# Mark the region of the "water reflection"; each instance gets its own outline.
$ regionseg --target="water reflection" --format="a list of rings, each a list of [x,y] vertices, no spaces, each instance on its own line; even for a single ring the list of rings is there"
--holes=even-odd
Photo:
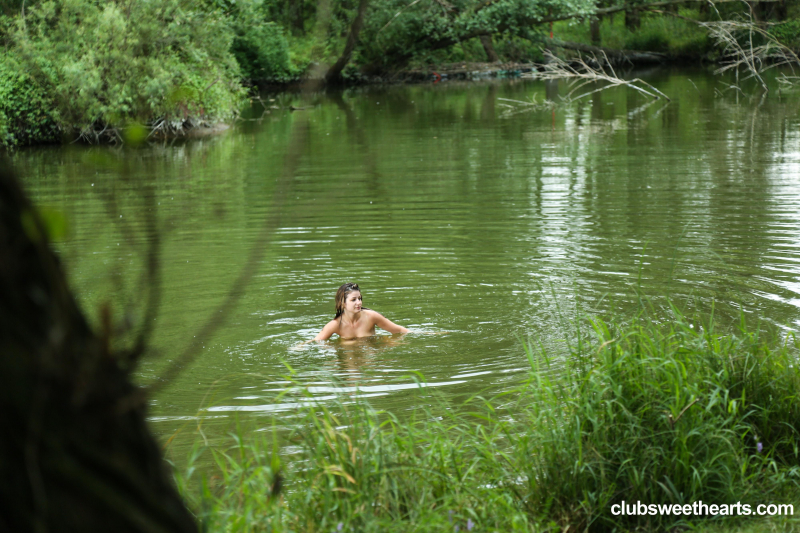
[[[389,354],[390,350],[408,343],[401,335],[374,335],[369,337],[350,339],[338,339],[328,344],[335,351],[336,371],[350,381],[357,381],[365,369],[376,363],[383,363]]]

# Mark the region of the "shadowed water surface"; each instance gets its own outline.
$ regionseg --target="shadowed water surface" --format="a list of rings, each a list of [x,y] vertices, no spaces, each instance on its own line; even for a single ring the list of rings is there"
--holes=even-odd
[[[268,215],[294,138],[301,139],[291,181],[281,192],[280,220],[239,304],[193,364],[153,400],[153,426],[164,436],[195,422],[201,407],[206,427],[225,427],[235,414],[248,417],[290,412],[309,399],[294,395],[280,396],[292,371],[311,397],[325,400],[343,392],[372,398],[377,406],[402,410],[417,405],[415,371],[424,375],[428,386],[450,395],[499,390],[519,381],[527,366],[520,339],[532,334],[551,353],[562,353],[576,312],[622,317],[636,308],[639,294],[654,295],[657,308],[669,293],[689,311],[715,309],[723,325],[736,320],[740,309],[788,331],[800,322],[800,98],[795,94],[744,97],[705,71],[657,71],[636,73],[673,98],[668,104],[620,87],[556,109],[517,111],[500,98],[541,101],[566,93],[565,87],[529,80],[371,88],[316,95],[310,103],[284,93],[266,104],[279,106],[257,120],[242,121],[222,137],[135,150],[103,147],[49,148],[19,151],[13,159],[34,199],[67,215],[71,236],[57,245],[86,312],[94,318],[103,303],[110,302],[116,318],[141,319],[148,221],[155,220],[160,235],[163,289],[153,340],[154,351],[137,372],[142,383],[155,381],[167,362],[181,352],[217,310],[245,263]],[[361,284],[365,305],[414,330],[410,335],[304,345],[332,318],[334,290],[346,280]],[[244,117],[257,118],[264,108],[257,103]],[[289,104],[308,109],[291,113]]]

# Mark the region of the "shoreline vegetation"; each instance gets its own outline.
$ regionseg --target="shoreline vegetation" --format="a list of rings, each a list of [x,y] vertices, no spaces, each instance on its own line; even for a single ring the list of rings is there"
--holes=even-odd
[[[428,81],[448,76],[474,78],[515,75],[525,65],[541,65],[548,51],[567,61],[585,56],[627,64],[661,62],[710,63],[757,72],[779,63],[799,64],[796,51],[800,48],[800,0],[775,0],[758,2],[674,0],[654,2],[611,2],[607,0],[452,0],[291,0],[159,0],[154,2],[77,0],[9,0],[0,4],[0,34],[5,52],[0,58],[0,144],[6,147],[69,142],[131,144],[214,129],[235,120],[246,99],[260,87],[283,87],[312,80],[316,86],[401,81]],[[468,64],[481,66],[467,71]]]
[[[686,317],[673,308],[668,320],[657,320],[645,311],[626,324],[608,323],[598,319],[580,321],[566,354],[555,358],[529,341],[523,346],[531,367],[527,379],[515,388],[490,397],[478,394],[464,401],[444,400],[420,387],[422,406],[406,414],[375,410],[366,400],[344,393],[336,401],[313,403],[267,423],[258,431],[247,431],[237,424],[229,448],[207,448],[199,438],[186,463],[175,466],[176,483],[206,532],[537,531],[791,531],[799,525],[797,516],[621,516],[612,514],[610,507],[623,501],[666,505],[703,504],[791,504],[800,511],[800,373],[798,344],[793,335],[783,337],[748,328],[744,320],[722,331],[712,317]],[[303,404],[303,387],[289,386],[280,396]]]

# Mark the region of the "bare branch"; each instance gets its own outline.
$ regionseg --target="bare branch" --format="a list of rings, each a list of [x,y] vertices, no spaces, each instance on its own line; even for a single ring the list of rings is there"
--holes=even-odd
[[[726,58],[721,67],[716,70],[715,75],[729,70],[744,67],[750,72],[750,77],[756,78],[766,92],[770,91],[760,74],[770,68],[789,64],[794,74],[794,65],[800,66],[800,59],[794,51],[777,40],[766,28],[772,24],[755,22],[749,13],[745,19],[702,22],[673,13],[655,9],[647,9],[652,12],[671,16],[694,23],[705,29],[722,49]],[[760,45],[754,45],[754,36],[766,42]],[[747,36],[747,46],[742,46],[739,37]],[[785,83],[785,76],[782,82],[779,78],[780,83]]]
[[[535,71],[524,77],[529,77],[542,80],[568,80],[573,83],[583,80],[578,86],[572,89],[564,99],[568,101],[574,101],[611,87],[624,86],[631,88],[654,99],[664,98],[665,100],[670,101],[668,96],[650,84],[638,78],[631,80],[626,80],[619,78],[604,53],[602,60],[593,55],[594,63],[598,66],[590,66],[581,56],[569,63],[559,58],[549,51],[545,51],[545,56],[548,61],[543,67],[543,71]],[[603,82],[607,84],[595,90],[583,93],[576,97],[571,96],[587,83]],[[604,65],[608,65],[609,71],[605,69]]]
[[[507,109],[501,116],[507,117],[522,112],[533,111],[552,108],[556,106],[555,102],[547,100],[541,102],[537,101],[535,93],[530,101],[526,101],[504,98],[497,98],[498,101],[507,102],[510,103],[499,103],[498,105]]]
[[[781,43],[771,34],[759,25],[748,15],[748,20],[730,20],[706,22],[697,22],[700,26],[706,29],[715,40],[723,49],[726,59],[719,68],[715,70],[716,74],[732,69],[744,67],[750,72],[750,76],[758,80],[765,92],[770,92],[760,73],[777,66],[788,65],[794,70],[795,65],[800,66],[800,59],[794,51]],[[743,46],[739,40],[739,36],[746,36],[748,45]],[[754,45],[754,37],[763,41],[761,45]]]
[[[290,143],[284,166],[283,172],[260,232],[241,271],[228,292],[224,300],[199,330],[190,343],[179,356],[175,358],[161,375],[159,380],[148,386],[145,392],[145,397],[150,397],[165,386],[171,383],[180,372],[199,355],[202,349],[229,317],[256,271],[272,239],[275,230],[280,224],[282,217],[282,208],[291,186],[297,166],[306,146],[308,133],[307,119],[303,119],[301,125],[296,128]]]

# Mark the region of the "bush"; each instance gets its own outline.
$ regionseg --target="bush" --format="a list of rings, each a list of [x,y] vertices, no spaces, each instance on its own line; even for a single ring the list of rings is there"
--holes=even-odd
[[[241,68],[242,74],[246,79],[255,80],[265,80],[286,81],[295,77],[289,63],[288,45],[279,26],[273,23],[264,23],[253,25],[248,25],[237,34],[233,42],[232,51]]]
[[[264,16],[252,3],[241,3],[236,7],[231,9],[231,14],[235,35],[232,45],[232,51],[241,68],[242,77],[253,80],[287,81],[294,78],[299,74],[291,67],[289,60],[289,46],[280,26],[273,22],[266,22]]]
[[[621,501],[674,505],[701,500],[707,504],[787,502],[787,487],[797,487],[800,428],[800,377],[796,347],[745,329],[726,335],[717,333],[712,322],[689,321],[676,312],[672,325],[664,329],[643,317],[624,327],[593,320],[594,341],[573,346],[567,357],[557,360],[526,347],[532,370],[529,380],[517,389],[487,400],[475,397],[460,405],[446,404],[416,410],[406,419],[372,409],[365,401],[346,394],[354,389],[343,386],[340,400],[325,405],[309,402],[298,418],[283,417],[279,424],[290,424],[293,455],[280,455],[276,442],[248,440],[238,434],[233,449],[213,451],[216,466],[197,488],[190,483],[201,448],[196,447],[186,476],[178,476],[179,483],[210,531],[446,531],[479,527],[478,531],[579,531],[666,530],[698,523],[702,518],[675,516],[615,516],[609,507]]]
[[[48,113],[63,131],[84,132],[132,123],[177,122],[210,122],[230,119],[235,113],[243,92],[238,81],[239,69],[230,51],[233,35],[224,16],[217,12],[198,12],[187,0],[165,0],[158,2],[135,2],[79,0],[57,0],[38,3],[30,7],[24,20],[18,16],[8,31],[8,52],[17,75],[24,72],[40,89],[45,106],[39,111]]]
[[[776,39],[786,46],[795,50],[800,50],[800,20],[795,19],[769,27],[769,33],[773,35]]]
[[[668,52],[670,44],[669,40],[666,34],[659,28],[657,29],[649,29],[649,31],[642,31],[632,32],[625,40],[625,49],[659,52]]]
[[[60,141],[60,131],[53,117],[46,111],[52,108],[52,104],[46,100],[44,93],[31,77],[26,74],[19,67],[9,63],[8,58],[0,57],[0,145],[12,146],[39,143],[51,143]]]

